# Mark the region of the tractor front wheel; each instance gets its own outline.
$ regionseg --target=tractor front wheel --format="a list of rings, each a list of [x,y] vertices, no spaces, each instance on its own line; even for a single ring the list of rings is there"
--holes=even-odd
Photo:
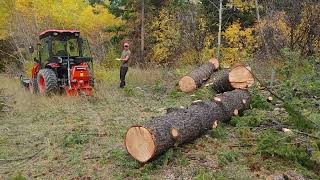
[[[58,82],[57,77],[54,71],[50,69],[41,69],[38,74],[38,89],[40,94],[45,95],[50,95],[56,93],[58,90]]]

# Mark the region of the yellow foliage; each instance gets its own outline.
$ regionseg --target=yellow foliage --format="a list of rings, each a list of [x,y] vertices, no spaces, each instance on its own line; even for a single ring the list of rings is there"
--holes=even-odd
[[[106,8],[100,5],[93,7],[85,1],[73,0],[54,0],[56,1],[48,0],[16,0],[16,10],[22,14],[26,19],[37,24],[37,26],[43,29],[51,28],[74,29],[79,29],[86,35],[96,36],[98,31],[101,32],[105,27],[110,26],[119,25],[123,23],[120,19],[115,18]]]
[[[253,34],[254,28],[242,28],[240,23],[238,22],[240,21],[236,21],[228,27],[226,29],[222,34],[228,45],[228,48],[224,48],[221,50],[222,58],[222,64],[233,65],[231,64],[237,63],[241,61],[250,56],[255,48],[257,48],[258,44]]]
[[[191,49],[189,50],[188,50],[182,53],[182,54],[180,58],[179,63],[181,63],[181,65],[185,65],[187,64],[191,65],[192,64],[199,63],[200,59],[199,60],[200,56],[199,58],[199,52],[195,51],[197,50]]]
[[[108,74],[106,69],[102,66],[96,63],[94,63],[94,73],[95,81],[98,82],[102,82],[106,81],[109,77],[109,74]]]
[[[31,77],[32,75],[32,68],[34,64],[34,62],[30,61],[26,61],[26,63],[24,65],[24,70],[25,74],[27,77]]]
[[[10,10],[14,5],[14,3],[10,0],[1,0],[0,3],[0,39],[5,39],[8,35],[8,26],[9,26],[11,10]]]
[[[244,52],[239,51],[239,48],[221,48],[222,59],[221,62],[222,65],[229,65],[227,66],[233,65],[237,63],[241,62],[245,59],[242,58],[245,57],[247,54]]]
[[[104,67],[109,68],[119,67],[121,63],[120,61],[114,60],[120,57],[120,55],[117,51],[116,48],[112,47],[109,47],[107,51],[105,59],[100,63],[104,66]]]
[[[255,8],[255,0],[229,0],[229,2],[227,4],[228,7],[233,7],[239,9],[241,11],[247,11],[253,8]]]
[[[277,14],[276,12],[272,19],[263,19],[260,24],[261,27],[264,28],[272,28],[274,32],[273,35],[276,41],[281,42],[284,44],[289,42],[290,38],[290,27],[287,25],[286,20],[286,16],[284,12],[278,12]],[[259,26],[258,28],[260,28]]]
[[[151,36],[156,40],[154,47],[152,49],[150,56],[152,60],[158,63],[166,63],[170,61],[170,56],[172,56],[175,52],[175,48],[178,47],[180,38],[180,23],[178,23],[175,19],[175,17],[166,10],[162,9],[160,12],[158,17],[153,21],[151,25],[152,32]]]

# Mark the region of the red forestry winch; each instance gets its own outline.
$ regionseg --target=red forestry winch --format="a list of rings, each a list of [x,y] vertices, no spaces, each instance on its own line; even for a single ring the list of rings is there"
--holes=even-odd
[[[31,79],[23,79],[22,82],[32,93],[46,95],[58,92],[64,92],[69,96],[76,96],[80,94],[91,96],[93,92],[94,81],[93,74],[93,63],[88,42],[84,38],[80,37],[80,32],[72,30],[48,30],[40,34],[40,43],[38,43],[35,53],[32,45],[29,49],[30,53],[34,53],[35,57],[34,58],[35,63],[32,69],[32,74]]]

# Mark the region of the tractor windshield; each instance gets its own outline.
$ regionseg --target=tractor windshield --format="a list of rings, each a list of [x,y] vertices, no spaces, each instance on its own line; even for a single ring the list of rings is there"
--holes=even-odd
[[[62,39],[57,39],[52,41],[52,48],[53,56],[73,56],[75,57],[80,56],[79,46],[78,39],[76,38],[72,38],[70,39],[66,39],[68,40]]]

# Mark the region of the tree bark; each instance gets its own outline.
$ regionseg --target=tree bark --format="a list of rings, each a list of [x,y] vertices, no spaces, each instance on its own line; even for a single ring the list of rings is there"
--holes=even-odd
[[[217,93],[221,93],[229,91],[236,89],[246,89],[251,86],[252,86],[254,82],[254,78],[251,73],[250,71],[250,67],[247,67],[243,65],[236,65],[230,69],[226,69],[215,72],[211,75],[210,81],[208,85]]]
[[[179,87],[181,91],[189,93],[194,91],[210,78],[210,76],[214,71],[218,69],[219,65],[219,64],[218,60],[214,59],[212,59],[208,62],[197,68],[193,70],[190,74],[183,77],[179,82]]]
[[[171,147],[192,141],[216,125],[217,121],[228,122],[235,113],[236,112],[243,112],[244,110],[249,108],[250,100],[250,95],[248,91],[244,90],[236,90],[224,93],[216,97],[214,101],[202,101],[194,103],[187,108],[170,109],[164,116],[157,117],[148,122],[143,125],[133,126],[128,129],[125,138],[125,145],[130,155],[137,160],[141,162],[147,162]]]
[[[216,55],[217,59],[220,59],[220,55],[221,43],[221,39],[222,23],[222,18],[223,4],[223,0],[220,0],[219,5],[219,24],[218,39],[218,40],[217,57]]]
[[[145,63],[144,60],[144,51],[145,35],[145,26],[144,28],[145,24],[144,26],[145,20],[145,4],[144,0],[142,0],[141,3],[141,48],[140,46],[141,63]]]

